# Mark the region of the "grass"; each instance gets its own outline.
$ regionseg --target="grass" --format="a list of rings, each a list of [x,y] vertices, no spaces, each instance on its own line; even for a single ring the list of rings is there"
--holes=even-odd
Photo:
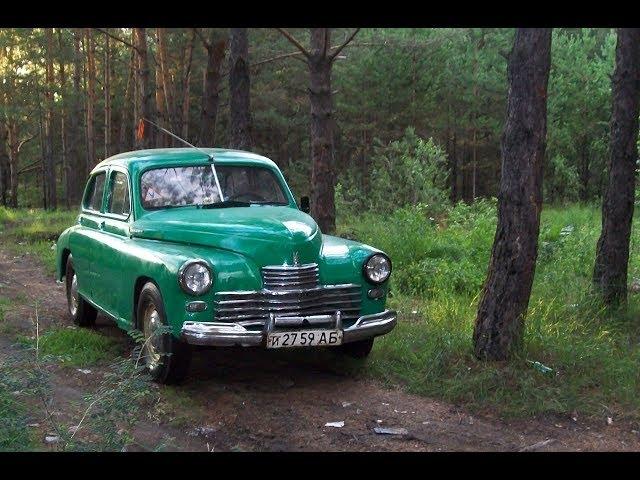
[[[88,367],[105,361],[112,360],[121,353],[117,341],[92,330],[80,328],[74,328],[52,327],[39,337],[39,350],[41,355],[55,357],[61,364],[76,367]],[[21,342],[33,346],[36,341],[32,338],[20,337]]]
[[[478,298],[486,273],[496,223],[494,206],[486,201],[472,207],[459,205],[442,221],[429,220],[428,211],[420,207],[402,210],[384,218],[371,215],[342,219],[340,230],[386,251],[394,261],[391,306],[400,312],[398,327],[393,333],[379,339],[369,362],[360,372],[413,392],[464,404],[473,409],[491,408],[507,416],[527,416],[546,413],[567,414],[576,411],[588,416],[617,414],[637,418],[640,414],[640,321],[640,298],[631,293],[627,312],[607,312],[590,293],[591,274],[600,224],[600,211],[595,207],[575,206],[545,209],[542,214],[539,257],[528,314],[524,350],[510,362],[488,363],[477,361],[472,354],[472,334]],[[632,234],[629,279],[640,278],[640,237],[637,228]],[[535,362],[553,369],[547,374]]]
[[[58,210],[50,213],[40,209],[10,209],[0,206],[0,242],[9,246],[15,255],[33,254],[42,262],[48,274],[53,274],[55,270],[55,243],[59,235],[68,227],[74,224],[78,214],[77,210]]]
[[[459,204],[443,215],[432,215],[427,205],[401,209],[389,215],[363,214],[338,218],[338,234],[362,241],[387,251],[394,263],[390,306],[400,312],[398,327],[392,334],[379,338],[368,363],[352,365],[354,374],[375,378],[408,391],[462,404],[474,410],[490,409],[506,416],[578,413],[585,416],[612,415],[640,418],[640,294],[630,293],[627,312],[611,312],[604,309],[590,292],[595,247],[600,230],[600,209],[596,206],[545,207],[542,216],[537,269],[527,318],[524,349],[519,356],[508,362],[484,363],[473,358],[471,340],[478,298],[485,277],[496,225],[495,202],[482,201],[470,206]],[[76,220],[76,212],[45,213],[38,210],[9,210],[0,208],[0,235],[14,240],[16,251],[30,251],[41,259],[49,271],[53,271],[53,238]],[[83,330],[59,329],[43,339],[42,351],[68,357],[67,362],[76,365],[88,365],[113,355],[109,341],[94,332]],[[640,229],[632,232],[629,280],[640,279]],[[181,403],[170,392],[166,392],[168,404]],[[548,373],[539,364],[551,368]]]
[[[25,407],[16,400],[16,395],[0,380],[0,452],[5,451],[32,451],[37,446],[34,438],[27,426],[28,420]]]

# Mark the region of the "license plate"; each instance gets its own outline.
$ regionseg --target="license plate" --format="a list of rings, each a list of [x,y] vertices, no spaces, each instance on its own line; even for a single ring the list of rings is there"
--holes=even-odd
[[[332,346],[342,344],[343,330],[298,330],[287,332],[272,332],[267,335],[267,348],[309,347],[318,346]]]

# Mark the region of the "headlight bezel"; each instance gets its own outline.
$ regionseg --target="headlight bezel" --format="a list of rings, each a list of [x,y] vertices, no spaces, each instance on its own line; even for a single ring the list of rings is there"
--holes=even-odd
[[[388,255],[382,252],[377,252],[368,256],[364,262],[362,268],[362,273],[364,278],[370,283],[374,285],[380,285],[388,281],[392,272],[392,264],[391,260]],[[376,256],[380,256],[386,259],[389,266],[389,272],[387,276],[381,281],[377,281],[369,277],[367,267],[370,261]]]
[[[192,296],[202,296],[209,292],[214,282],[214,271],[211,265],[206,260],[198,258],[198,259],[187,260],[180,268],[178,272],[178,283],[182,291]],[[203,266],[209,271],[209,283],[203,290],[196,292],[189,289],[186,284],[185,277],[187,269],[193,265],[198,265],[198,264]]]

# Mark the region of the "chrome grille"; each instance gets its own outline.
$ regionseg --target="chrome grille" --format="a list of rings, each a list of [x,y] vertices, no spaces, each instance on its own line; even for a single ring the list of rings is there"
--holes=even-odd
[[[240,292],[220,292],[215,295],[214,303],[215,311],[215,321],[239,323],[247,328],[255,327],[262,328],[271,313],[275,313],[278,317],[295,316],[332,315],[340,309],[342,318],[347,327],[360,317],[361,301],[361,290],[360,286],[353,284],[318,286],[312,288],[292,290],[268,290]]]
[[[319,269],[316,263],[294,266],[267,266],[262,268],[262,276],[264,288],[270,290],[280,290],[305,289],[317,287],[319,283]]]

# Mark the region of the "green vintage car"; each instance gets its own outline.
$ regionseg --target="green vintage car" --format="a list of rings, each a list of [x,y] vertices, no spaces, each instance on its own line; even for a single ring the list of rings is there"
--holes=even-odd
[[[175,148],[142,150],[117,155],[100,162],[90,173],[77,223],[63,232],[57,243],[57,281],[65,282],[70,316],[78,326],[92,326],[99,310],[112,317],[125,330],[138,329],[144,333],[143,353],[149,372],[156,382],[177,383],[187,374],[193,344],[218,347],[249,346],[272,348],[327,346],[356,357],[364,357],[370,352],[374,337],[390,332],[396,324],[396,313],[385,308],[391,262],[384,253],[367,245],[321,233],[309,212],[308,198],[303,197],[299,208],[279,168],[270,159],[251,153],[224,149]]]

